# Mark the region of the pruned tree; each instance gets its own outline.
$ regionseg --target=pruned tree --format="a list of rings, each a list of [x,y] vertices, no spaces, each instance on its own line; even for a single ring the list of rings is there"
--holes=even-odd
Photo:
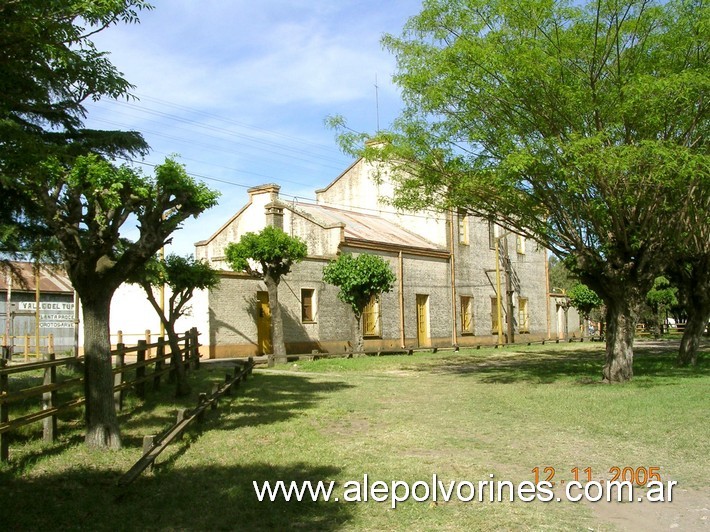
[[[674,306],[678,304],[677,294],[678,290],[677,287],[671,285],[670,281],[664,276],[660,276],[655,279],[652,289],[648,293],[646,297],[647,304],[653,316],[652,321],[654,325],[656,335],[662,335],[664,331],[664,325],[667,312]]]
[[[155,167],[153,179],[146,177],[126,165],[118,167],[101,158],[94,155],[78,158],[71,167],[54,160],[47,161],[42,167],[41,179],[45,187],[42,192],[36,191],[35,198],[42,222],[55,239],[58,254],[65,265],[68,276],[79,296],[83,310],[86,402],[86,441],[90,446],[120,448],[120,433],[113,401],[113,379],[110,351],[109,322],[110,303],[115,290],[138,270],[162,247],[171,241],[170,235],[188,218],[197,215],[216,204],[218,193],[192,179],[181,165],[170,159]],[[138,234],[134,240],[121,237],[121,231],[128,228],[126,223],[134,218],[137,222]]]
[[[583,316],[585,320],[588,320],[591,313],[594,309],[600,307],[603,303],[602,299],[592,290],[582,283],[577,282],[566,292],[570,300],[570,304]]]
[[[293,265],[303,260],[307,254],[307,245],[301,238],[290,236],[280,229],[273,226],[267,226],[258,233],[249,232],[243,235],[239,242],[229,243],[225,249],[225,257],[231,268],[236,271],[244,271],[263,280],[266,286],[269,298],[269,306],[271,314],[271,330],[273,350],[273,354],[269,356],[269,364],[273,365],[274,360],[285,363],[286,354],[280,305],[278,299],[278,287],[283,277],[289,273]]]
[[[392,288],[396,278],[388,262],[376,255],[366,253],[355,256],[348,253],[344,253],[339,255],[335,261],[331,261],[323,270],[323,281],[339,288],[338,298],[352,309],[355,321],[352,331],[352,345],[355,352],[362,352],[364,348],[363,332],[361,324],[361,320],[364,310],[373,297],[377,297],[384,292],[389,292]]]
[[[396,182],[395,205],[408,209],[425,207],[464,208],[532,238],[564,260],[573,275],[596,292],[605,301],[607,330],[603,380],[623,383],[633,376],[633,341],[638,312],[655,278],[677,259],[677,235],[691,233],[694,205],[704,205],[710,186],[710,159],[708,155],[710,28],[707,2],[675,0],[666,2],[643,0],[568,2],[493,0],[428,0],[420,14],[410,19],[400,37],[385,36],[384,45],[395,54],[399,69],[394,80],[401,86],[406,108],[390,132],[379,132],[381,143],[360,148],[361,136],[341,134],[341,144],[355,153],[391,164]]]
[[[569,300],[570,305],[576,309],[584,319],[585,333],[589,330],[589,322],[591,313],[603,305],[603,301],[596,293],[583,283],[576,282],[566,293]]]
[[[165,329],[172,354],[171,360],[176,376],[176,396],[187,395],[191,392],[180,350],[179,336],[175,328],[176,322],[190,310],[189,304],[196,290],[208,290],[218,285],[220,279],[217,270],[213,269],[206,261],[198,260],[191,256],[182,256],[171,254],[164,258],[154,256],[136,270],[129,281],[140,285],[144,290],[148,300],[158,315]],[[167,286],[171,289],[166,308],[162,307],[154,290]]]

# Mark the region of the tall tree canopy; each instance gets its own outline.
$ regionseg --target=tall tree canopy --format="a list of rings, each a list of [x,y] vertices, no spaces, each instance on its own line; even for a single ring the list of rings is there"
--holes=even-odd
[[[567,267],[605,301],[608,326],[604,380],[619,382],[632,378],[633,342],[637,311],[657,275],[677,257],[678,239],[694,231],[692,205],[706,205],[710,189],[710,159],[708,155],[710,8],[703,0],[592,0],[586,3],[544,0],[425,0],[422,12],[409,20],[401,36],[385,36],[384,45],[395,54],[398,66],[395,81],[401,86],[406,108],[390,132],[379,132],[385,142],[362,149],[365,158],[389,160],[395,167],[398,181],[395,204],[407,208],[437,204],[443,208],[460,207],[503,224],[533,238],[564,260]],[[354,136],[341,135],[343,145],[353,147]],[[698,216],[707,221],[707,211]]]
[[[230,266],[236,271],[245,271],[249,274],[263,279],[266,286],[269,298],[269,307],[271,315],[271,332],[274,355],[269,357],[269,365],[273,364],[274,358],[280,362],[285,361],[286,357],[281,310],[278,300],[278,287],[283,276],[289,273],[293,265],[303,260],[307,254],[307,247],[305,242],[297,237],[291,237],[282,230],[273,226],[267,226],[258,233],[249,232],[243,235],[238,243],[233,242],[228,244],[225,250],[225,255]]]
[[[79,155],[95,152],[108,156],[127,156],[147,153],[147,144],[138,132],[102,131],[85,129],[82,124],[86,114],[84,101],[106,97],[116,98],[126,96],[132,87],[109,61],[106,53],[98,51],[90,39],[92,35],[114,24],[138,22],[138,11],[152,7],[144,0],[0,0],[0,191],[5,205],[0,212],[0,249],[6,253],[33,250],[46,241],[46,225],[36,222],[41,213],[36,212],[34,193],[45,185],[38,178],[38,166],[50,156],[67,163]]]

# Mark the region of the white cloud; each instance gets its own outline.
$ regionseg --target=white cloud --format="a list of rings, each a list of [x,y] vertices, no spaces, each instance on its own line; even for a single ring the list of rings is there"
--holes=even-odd
[[[136,88],[134,92],[144,100],[128,105],[109,102],[89,106],[93,127],[142,130],[155,151],[147,162],[160,162],[167,153],[180,153],[190,173],[249,186],[273,181],[281,183],[283,193],[313,198],[313,191],[334,179],[352,160],[337,152],[333,132],[325,129],[322,119],[331,114],[342,114],[355,129],[375,130],[375,75],[378,79],[381,123],[385,127],[400,108],[398,93],[390,82],[395,60],[379,46],[383,32],[399,33],[407,18],[421,10],[419,0],[359,0],[152,0],[156,10],[141,13],[141,25],[115,26],[95,37],[98,49],[111,51],[110,59]],[[175,248],[181,253],[192,251],[192,243],[207,237],[242,206],[247,198],[244,188],[206,181],[224,192],[219,206],[175,234]]]

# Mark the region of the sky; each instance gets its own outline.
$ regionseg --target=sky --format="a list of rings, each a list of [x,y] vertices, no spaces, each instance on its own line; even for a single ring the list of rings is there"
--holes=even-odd
[[[190,175],[222,193],[218,206],[189,221],[176,233],[166,251],[183,255],[194,253],[194,243],[209,237],[248,201],[247,188],[267,183],[279,183],[284,199],[314,200],[315,190],[329,184],[351,165],[354,159],[338,150],[335,132],[323,123],[328,116],[342,115],[353,130],[370,133],[387,128],[403,107],[399,91],[392,81],[396,59],[380,45],[384,33],[399,35],[408,19],[420,12],[422,0],[152,0],[153,10],[140,12],[140,24],[113,26],[92,38],[99,50],[110,52],[109,59],[135,88],[131,91],[137,100],[104,100],[87,103],[87,128],[141,131],[151,147],[151,154],[134,164],[150,176],[153,166],[175,154]]]

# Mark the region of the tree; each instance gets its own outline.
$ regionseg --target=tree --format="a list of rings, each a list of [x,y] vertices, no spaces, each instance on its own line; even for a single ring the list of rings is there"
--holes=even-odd
[[[119,22],[137,23],[139,10],[152,8],[145,0],[0,0],[0,192],[5,203],[0,213],[0,249],[7,254],[31,254],[36,258],[51,253],[65,264],[68,275],[81,300],[85,326],[86,443],[100,447],[120,447],[120,435],[113,403],[108,317],[111,298],[116,288],[169,240],[169,236],[188,216],[195,216],[216,203],[216,194],[188,177],[181,165],[169,160],[155,169],[155,179],[147,179],[127,166],[116,167],[106,160],[145,154],[149,147],[138,132],[89,130],[82,127],[86,113],[84,102],[88,99],[130,97],[131,86],[91,41],[91,36]],[[138,222],[139,236],[133,241],[121,239],[120,230],[132,215]]]
[[[589,330],[589,322],[591,313],[596,309],[603,305],[602,299],[592,290],[583,283],[576,282],[566,293],[569,299],[570,305],[577,309],[584,319],[585,333]]]
[[[567,293],[570,300],[571,305],[578,310],[584,319],[588,320],[591,312],[603,304],[603,302],[595,292],[582,283],[577,282],[571,287]]]
[[[657,334],[659,335],[663,334],[663,325],[668,311],[674,306],[678,304],[677,295],[678,289],[671,285],[670,281],[665,276],[660,276],[655,279],[652,289],[648,293],[646,297],[646,301],[653,315],[653,322],[655,322]]]
[[[361,318],[364,310],[373,297],[378,297],[381,293],[390,291],[396,279],[389,264],[379,256],[365,253],[354,257],[350,254],[345,253],[338,256],[337,260],[331,262],[323,269],[323,281],[333,285],[339,287],[338,298],[352,308],[356,324],[353,328],[353,349],[357,352],[361,352],[364,348],[363,334],[361,324]]]
[[[190,387],[186,377],[185,367],[180,352],[180,347],[175,326],[177,320],[189,311],[188,303],[192,299],[195,290],[211,289],[219,283],[218,273],[205,261],[197,260],[191,256],[182,256],[170,254],[164,258],[152,257],[140,268],[135,271],[130,281],[141,285],[145,292],[148,300],[158,315],[166,331],[172,355],[171,360],[176,373],[176,396],[182,396],[190,394]],[[160,303],[156,298],[154,288],[168,285],[171,290],[166,309],[162,308]]]
[[[125,165],[118,167],[95,155],[77,158],[73,166],[68,167],[55,160],[47,161],[42,167],[41,180],[46,188],[41,192],[35,190],[35,200],[42,219],[48,230],[54,236],[58,253],[65,265],[68,276],[79,296],[83,311],[84,331],[86,405],[86,441],[90,446],[120,448],[120,434],[113,401],[113,378],[110,352],[109,319],[110,303],[115,290],[171,239],[170,235],[190,216],[196,216],[216,203],[218,194],[187,175],[183,166],[170,159],[155,168],[155,178],[147,178]],[[133,240],[121,237],[121,231],[132,216],[137,220],[138,236]]]
[[[269,358],[269,364],[273,365],[274,360],[281,362],[286,360],[286,353],[280,307],[278,300],[278,287],[283,276],[289,273],[293,265],[303,260],[307,254],[307,247],[304,241],[297,237],[291,237],[283,231],[273,226],[267,226],[258,233],[249,232],[243,235],[238,243],[229,243],[225,249],[226,261],[234,271],[244,271],[263,280],[267,288],[271,318],[271,329],[273,349],[274,353]]]
[[[678,287],[678,298],[688,317],[679,350],[678,363],[684,365],[697,365],[699,341],[710,321],[710,191],[706,191],[705,202],[694,202],[690,228],[678,236],[677,243],[680,247],[680,258],[666,271],[674,285]]]
[[[633,376],[633,343],[637,314],[655,278],[676,259],[677,234],[690,231],[693,205],[703,205],[710,190],[707,93],[709,85],[710,7],[702,1],[591,0],[584,5],[574,2],[491,0],[428,0],[421,13],[408,22],[401,37],[385,36],[384,45],[397,56],[398,70],[394,80],[401,86],[406,107],[390,132],[379,132],[380,144],[358,148],[359,136],[340,134],[341,144],[369,159],[389,161],[397,180],[394,205],[409,209],[425,207],[464,208],[532,238],[564,260],[571,273],[595,291],[605,302],[607,330],[603,379],[608,382],[625,382]]]
[[[556,256],[550,255],[548,259],[548,268],[549,286],[551,292],[558,291],[566,292],[576,283],[565,266],[563,261],[559,260]]]
[[[126,96],[132,87],[108,60],[105,53],[97,51],[89,37],[117,23],[133,23],[138,21],[138,11],[152,7],[144,0],[88,0],[80,2],[72,0],[0,0],[0,140],[0,191],[5,205],[0,212],[0,249],[6,253],[38,252],[38,247],[52,241],[45,224],[35,223],[41,216],[34,198],[37,189],[42,189],[40,165],[51,156],[69,164],[78,155],[94,152],[111,157],[141,155],[147,153],[147,144],[138,132],[102,131],[85,129],[82,124],[86,114],[83,102],[104,96],[115,98]]]

